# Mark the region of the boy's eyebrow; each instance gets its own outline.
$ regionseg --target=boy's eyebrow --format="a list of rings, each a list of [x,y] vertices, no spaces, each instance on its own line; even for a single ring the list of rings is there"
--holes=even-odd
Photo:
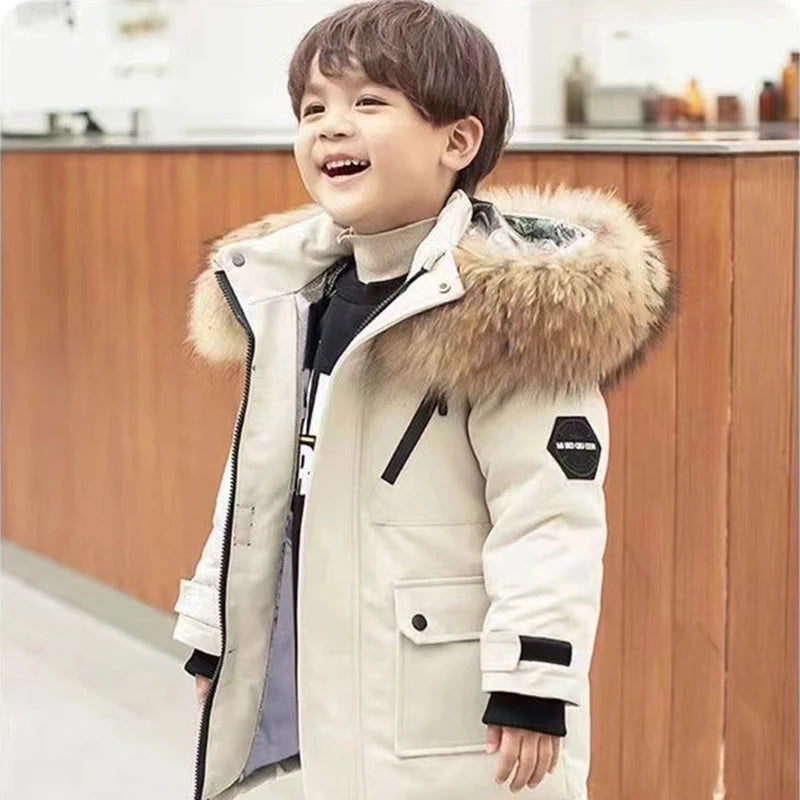
[[[322,94],[324,91],[324,87],[318,83],[311,81],[313,82],[308,83],[305,89],[305,94]],[[375,83],[367,76],[362,76],[352,81],[358,86]]]

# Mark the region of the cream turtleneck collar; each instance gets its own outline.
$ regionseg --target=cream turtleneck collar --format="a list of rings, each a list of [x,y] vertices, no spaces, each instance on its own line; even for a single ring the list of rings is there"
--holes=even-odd
[[[349,240],[352,244],[357,276],[360,281],[364,283],[387,280],[407,274],[417,248],[435,225],[438,215],[388,230],[370,234],[357,234],[350,225],[338,234],[337,242]]]

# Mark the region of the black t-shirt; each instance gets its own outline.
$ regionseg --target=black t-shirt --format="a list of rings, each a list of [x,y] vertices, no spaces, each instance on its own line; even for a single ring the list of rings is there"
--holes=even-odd
[[[404,284],[406,275],[367,283],[359,281],[354,260],[350,257],[336,279],[332,294],[317,301],[309,308],[309,324],[305,362],[313,364],[306,394],[306,406],[300,435],[298,469],[292,501],[292,542],[295,612],[297,592],[299,538],[306,495],[313,476],[313,459],[317,427],[326,403],[330,376],[335,364],[362,325],[375,308]]]

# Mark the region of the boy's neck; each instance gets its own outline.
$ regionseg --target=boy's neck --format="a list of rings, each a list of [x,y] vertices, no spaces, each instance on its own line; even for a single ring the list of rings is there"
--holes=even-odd
[[[349,240],[352,244],[357,276],[360,281],[366,283],[386,280],[407,274],[417,248],[434,226],[438,218],[435,216],[385,231],[369,234],[359,234],[354,232],[351,226],[339,233],[338,242]]]

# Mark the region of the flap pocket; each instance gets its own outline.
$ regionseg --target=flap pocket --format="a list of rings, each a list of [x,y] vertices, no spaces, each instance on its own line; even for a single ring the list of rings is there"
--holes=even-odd
[[[489,605],[482,574],[475,576],[431,578],[399,581],[394,584],[396,627],[395,735],[394,751],[400,758],[485,751],[486,729],[481,719],[489,695],[482,691],[479,653],[481,628]]]
[[[400,632],[417,645],[475,639],[480,637],[483,623],[490,604],[482,575],[472,576],[400,580],[394,584],[395,611],[397,626]]]

